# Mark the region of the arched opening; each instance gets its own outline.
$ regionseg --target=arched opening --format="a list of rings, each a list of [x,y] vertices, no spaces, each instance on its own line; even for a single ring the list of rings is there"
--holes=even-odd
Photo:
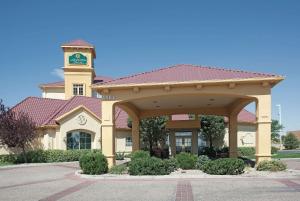
[[[67,148],[68,150],[81,149],[91,149],[92,145],[92,135],[89,133],[83,131],[79,131],[78,130],[74,131],[71,131],[67,133]]]

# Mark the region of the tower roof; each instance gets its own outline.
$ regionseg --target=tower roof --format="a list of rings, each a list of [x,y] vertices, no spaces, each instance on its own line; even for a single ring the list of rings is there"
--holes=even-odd
[[[94,55],[94,57],[96,57],[95,46],[81,39],[77,39],[66,43],[64,43],[60,46],[63,48],[70,47],[72,47],[92,49],[92,51]]]

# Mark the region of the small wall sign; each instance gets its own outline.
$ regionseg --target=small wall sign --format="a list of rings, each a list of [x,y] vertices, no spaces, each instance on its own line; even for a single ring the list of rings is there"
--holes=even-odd
[[[77,121],[79,125],[85,125],[87,121],[88,120],[84,117],[86,116],[81,115],[79,117],[78,115]]]
[[[87,63],[87,57],[80,53],[76,53],[70,56],[69,57],[69,64],[78,65],[86,65]]]

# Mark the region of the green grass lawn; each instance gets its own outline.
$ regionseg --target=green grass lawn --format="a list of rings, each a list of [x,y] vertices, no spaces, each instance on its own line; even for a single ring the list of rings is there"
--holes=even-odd
[[[279,153],[272,155],[272,158],[276,158],[274,159],[279,158],[300,158],[300,153]]]

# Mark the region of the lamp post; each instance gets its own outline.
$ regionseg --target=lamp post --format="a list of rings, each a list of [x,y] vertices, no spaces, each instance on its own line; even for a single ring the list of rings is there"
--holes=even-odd
[[[282,117],[281,104],[277,104],[276,106],[278,110],[278,116],[279,124],[282,125]],[[280,148],[282,148],[282,130],[281,128],[279,132],[280,136]]]

